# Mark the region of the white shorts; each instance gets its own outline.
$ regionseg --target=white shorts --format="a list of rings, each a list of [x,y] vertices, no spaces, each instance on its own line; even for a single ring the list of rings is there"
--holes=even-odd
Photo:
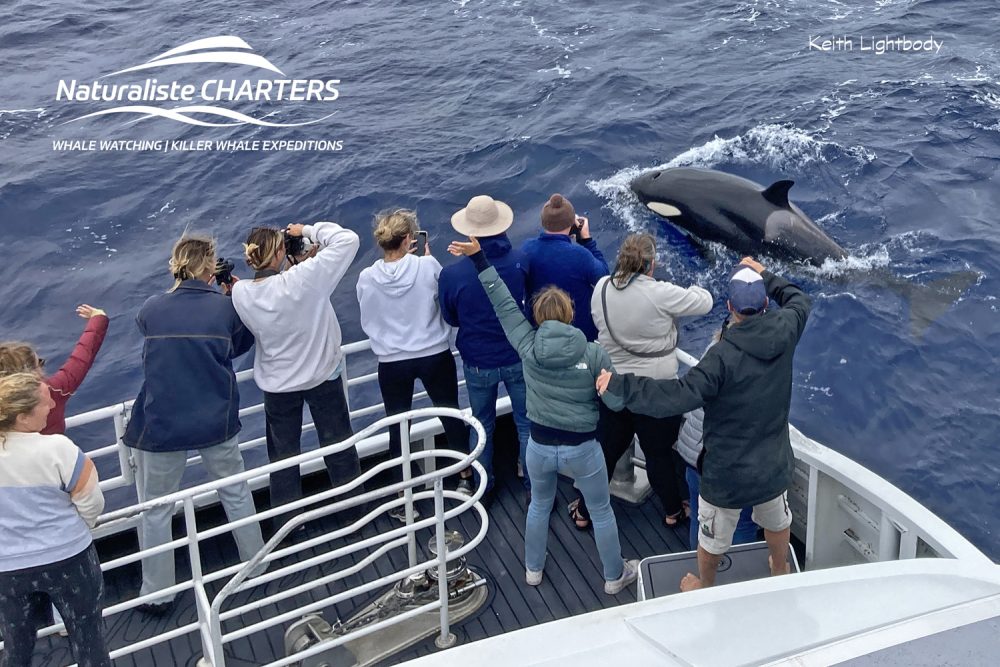
[[[742,509],[721,508],[711,504],[699,495],[698,501],[699,545],[713,555],[723,555],[732,544],[733,535]],[[788,506],[787,491],[769,501],[754,506],[752,516],[753,521],[766,530],[773,532],[779,532],[789,527],[792,521],[792,515]]]

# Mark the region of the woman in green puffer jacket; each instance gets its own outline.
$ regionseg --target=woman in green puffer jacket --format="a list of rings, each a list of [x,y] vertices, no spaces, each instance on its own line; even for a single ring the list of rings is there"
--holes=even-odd
[[[545,560],[549,518],[555,497],[559,472],[574,479],[589,508],[604,574],[606,594],[617,594],[637,577],[638,560],[623,561],[616,520],[611,505],[603,452],[596,438],[599,409],[595,381],[602,368],[610,368],[611,362],[605,350],[595,343],[588,343],[583,333],[569,324],[573,319],[572,301],[565,292],[553,286],[536,293],[532,303],[537,330],[530,324],[495,269],[489,263],[475,238],[470,236],[470,242],[452,242],[447,250],[454,255],[465,255],[471,258],[508,339],[522,360],[527,393],[527,412],[531,428],[525,461],[532,491],[526,522],[525,545],[526,582],[534,587],[541,583]],[[612,398],[607,407],[622,409]]]

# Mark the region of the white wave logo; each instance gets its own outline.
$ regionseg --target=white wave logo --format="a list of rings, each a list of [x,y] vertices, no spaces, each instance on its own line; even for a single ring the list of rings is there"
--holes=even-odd
[[[154,118],[163,118],[191,125],[206,127],[225,127],[248,125],[276,128],[297,127],[318,123],[332,116],[335,111],[313,120],[294,123],[278,123],[256,118],[234,110],[202,103],[190,104],[168,109],[152,106],[149,102],[330,102],[339,98],[339,79],[286,79],[284,72],[262,56],[255,53],[248,43],[236,36],[218,36],[192,41],[166,51],[139,65],[115,71],[87,84],[72,80],[59,80],[56,99],[80,102],[135,102],[90,113],[65,122],[70,123],[101,116],[123,114],[139,115],[133,122]],[[125,74],[157,68],[175,67],[192,64],[239,65],[267,71],[282,78],[240,79],[208,79],[196,84],[174,80],[165,82],[152,78],[140,83],[107,83],[105,79]],[[230,122],[214,122],[198,117],[213,116]]]

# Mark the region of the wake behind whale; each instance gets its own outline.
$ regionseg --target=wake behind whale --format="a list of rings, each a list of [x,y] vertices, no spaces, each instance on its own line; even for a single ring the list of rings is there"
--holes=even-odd
[[[743,254],[764,255],[822,266],[831,260],[842,261],[849,254],[787,197],[794,181],[781,179],[767,188],[747,179],[716,170],[689,167],[648,170],[632,180],[630,188],[644,206],[699,241],[715,241]],[[963,292],[978,280],[980,274],[967,271],[948,275],[927,285],[914,283],[887,270],[868,272],[870,276],[904,298],[910,306],[910,331],[916,338],[921,337],[929,325],[948,309]]]

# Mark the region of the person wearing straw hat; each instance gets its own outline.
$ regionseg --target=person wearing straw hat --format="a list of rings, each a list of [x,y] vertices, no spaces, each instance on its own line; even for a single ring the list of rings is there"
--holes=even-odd
[[[493,496],[494,476],[493,471],[494,433],[498,388],[502,382],[510,399],[519,442],[519,467],[523,469],[530,427],[526,412],[526,390],[520,357],[509,342],[481,283],[472,261],[466,258],[443,269],[439,279],[439,299],[444,319],[457,330],[456,345],[462,357],[467,390],[473,414],[482,424],[486,432],[486,443],[479,460],[487,471],[486,503],[490,502]],[[513,212],[508,205],[487,195],[479,195],[472,198],[466,207],[456,212],[451,219],[452,226],[460,235],[477,237],[484,253],[508,286],[516,302],[523,309],[525,279],[525,266],[521,252],[513,247],[506,233],[513,221]],[[527,476],[522,479],[526,489],[531,489]]]

